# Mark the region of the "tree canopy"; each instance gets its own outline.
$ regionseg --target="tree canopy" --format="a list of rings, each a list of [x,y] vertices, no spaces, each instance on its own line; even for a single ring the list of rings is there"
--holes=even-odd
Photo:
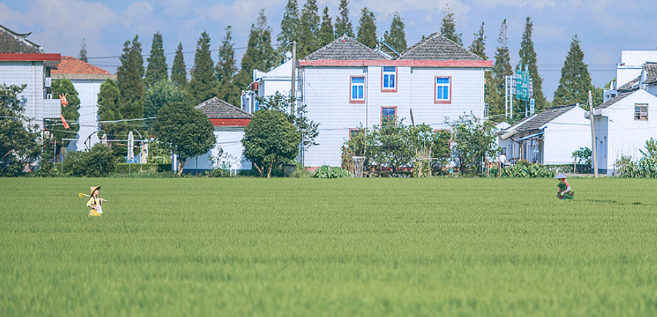
[[[15,175],[21,172],[24,168],[25,163],[36,160],[40,152],[41,146],[37,142],[39,134],[35,131],[35,127],[28,125],[24,125],[26,119],[23,115],[24,109],[21,105],[18,95],[24,90],[25,85],[21,86],[0,84],[0,175]]]
[[[350,22],[348,4],[349,6],[349,0],[340,0],[340,4],[338,9],[340,14],[336,19],[335,30],[335,38],[339,38],[343,35],[346,35],[354,39],[354,35],[352,23]]]
[[[164,79],[168,79],[168,70],[166,60],[164,53],[163,44],[162,34],[158,31],[153,36],[152,45],[150,55],[147,59],[148,64],[144,81],[147,86],[149,86],[159,81]]]
[[[521,48],[519,52],[520,62],[518,66],[523,65],[528,65],[528,69],[533,83],[533,97],[535,100],[535,107],[538,112],[547,106],[547,102],[542,90],[542,85],[543,79],[538,72],[537,63],[537,59],[532,40],[533,23],[528,16],[526,19],[525,29],[522,37]]]
[[[58,123],[52,126],[52,134],[58,142],[62,141],[62,146],[65,147],[70,144],[71,140],[60,140],[64,138],[74,138],[77,133],[80,129],[80,125],[78,121],[80,115],[79,111],[80,107],[80,101],[77,91],[70,79],[58,79],[52,82],[51,87],[52,94],[54,99],[60,99],[60,95],[65,97],[68,103],[65,107],[60,103],[61,112],[69,126],[69,129],[65,129],[63,123]]]
[[[316,0],[308,0],[301,11],[301,15],[299,23],[298,31],[297,54],[298,59],[303,59],[303,58],[319,48],[319,40],[318,36],[320,27],[320,18],[318,15],[318,9]]]
[[[463,45],[462,38],[462,33],[457,33],[455,25],[454,14],[451,10],[449,6],[446,6],[444,13],[444,16],[441,22],[440,33],[447,38],[458,44],[462,46]]]
[[[233,105],[239,106],[241,93],[241,89],[235,84],[235,78],[237,70],[234,47],[232,41],[232,29],[229,25],[225,30],[226,34],[219,49],[218,60],[215,70],[215,76],[218,82],[219,88],[217,93],[217,97]]]
[[[82,42],[81,43],[81,47],[79,53],[79,59],[84,62],[87,62],[87,52],[86,43],[86,39],[83,38]]]
[[[153,117],[157,116],[161,108],[167,105],[177,102],[182,102],[188,99],[188,94],[186,90],[178,86],[177,86],[167,79],[163,79],[151,85],[149,90],[146,95],[144,106],[145,106],[145,117]]]
[[[485,52],[485,45],[486,37],[484,33],[484,22],[482,22],[479,31],[480,32],[474,33],[474,39],[472,43],[469,47],[469,50],[473,53],[482,58],[485,60],[489,59],[488,58]]]
[[[299,15],[298,4],[297,0],[288,0],[285,9],[281,23],[281,30],[277,37],[278,45],[279,43],[278,49],[280,56],[291,50],[293,41],[298,41],[298,31],[300,20]]]
[[[577,103],[584,106],[588,107],[588,90],[594,91],[594,87],[591,83],[591,78],[588,69],[588,65],[583,61],[584,57],[584,53],[580,46],[581,42],[575,34],[572,40],[569,51],[561,71],[561,76],[558,87],[554,94],[553,105],[565,105]]]
[[[490,73],[489,85],[486,86],[487,90],[485,95],[486,101],[489,106],[489,116],[495,119],[501,118],[505,113],[504,96],[505,98],[505,76],[513,75],[512,67],[510,63],[510,55],[507,42],[507,27],[506,20],[505,18],[501,24],[498,40],[498,46],[495,54],[493,67]]]
[[[214,72],[214,63],[211,57],[210,48],[210,39],[208,34],[204,31],[198,41],[196,50],[194,66],[191,72],[191,79],[189,83],[188,90],[190,96],[194,103],[197,104],[216,96],[217,81]]]
[[[187,75],[186,66],[184,60],[183,52],[183,48],[181,43],[179,43],[176,50],[172,67],[171,74],[171,81],[178,86],[185,87],[187,83]]]
[[[407,49],[407,44],[404,27],[405,27],[403,20],[400,15],[399,12],[395,12],[391,24],[389,32],[386,32],[384,38],[385,42],[393,48],[399,53],[401,53]]]
[[[271,45],[271,29],[267,23],[267,19],[263,9],[260,13],[256,24],[252,24],[248,41],[247,49],[241,61],[241,69],[237,76],[235,82],[240,89],[245,89],[252,81],[252,73],[254,69],[258,69],[262,71],[268,71],[273,67],[276,60],[275,53]]]
[[[328,7],[325,7],[323,12],[322,21],[318,36],[319,39],[318,48],[320,48],[330,43],[335,39],[334,30],[331,17],[329,15],[329,11]]]
[[[495,141],[497,137],[495,133],[495,126],[493,122],[488,120],[483,122],[472,113],[469,115],[463,115],[457,120],[450,123],[453,133],[454,148],[455,158],[458,159],[460,171],[464,172],[481,171],[483,161],[489,156],[494,155],[497,149]]]
[[[360,43],[368,47],[373,48],[377,45],[377,39],[376,20],[373,12],[366,7],[361,10],[361,15],[357,32],[358,32],[357,39]]]

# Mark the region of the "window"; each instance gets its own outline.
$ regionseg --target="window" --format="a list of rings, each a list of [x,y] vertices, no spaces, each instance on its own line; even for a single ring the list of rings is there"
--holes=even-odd
[[[637,120],[648,120],[648,104],[635,104],[634,119]]]
[[[382,107],[381,110],[381,125],[384,125],[388,123],[393,123],[393,125],[396,121],[397,114],[396,113],[397,107]]]
[[[350,83],[351,89],[350,102],[353,103],[364,103],[365,101],[364,88],[365,90],[365,77],[351,77],[351,85]]]
[[[362,130],[363,129],[349,129],[349,140],[350,140],[356,137]]]
[[[451,103],[451,77],[435,77],[435,103]]]
[[[383,67],[382,68],[382,91],[385,92],[396,92],[396,87],[397,71],[396,67],[393,67],[385,66]]]

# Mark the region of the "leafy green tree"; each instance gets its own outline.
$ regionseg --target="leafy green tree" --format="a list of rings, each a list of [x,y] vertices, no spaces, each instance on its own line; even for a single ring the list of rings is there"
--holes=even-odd
[[[150,55],[147,60],[148,62],[146,73],[144,81],[147,86],[149,86],[159,81],[164,79],[168,79],[168,70],[166,60],[164,53],[163,44],[162,34],[158,31],[153,36],[152,46],[151,48]]]
[[[407,41],[406,41],[404,28],[405,26],[403,20],[400,16],[399,12],[395,12],[390,27],[390,31],[385,33],[384,38],[385,42],[396,50],[401,53],[407,49]]]
[[[226,34],[219,49],[218,60],[215,70],[215,74],[219,87],[217,97],[233,105],[239,106],[241,93],[241,89],[235,84],[235,77],[237,70],[234,47],[232,41],[232,30],[231,25],[225,28]]]
[[[162,108],[153,126],[153,131],[160,145],[178,156],[178,175],[181,175],[183,170],[186,159],[206,154],[215,144],[214,128],[207,116],[201,110],[194,108],[194,104],[187,100],[183,102],[174,102]]]
[[[188,99],[188,92],[182,88],[177,86],[167,79],[162,79],[162,80],[155,82],[150,88],[146,95],[145,102],[145,117],[155,117],[164,106],[177,102],[182,102]]]
[[[292,161],[297,155],[301,137],[295,126],[290,122],[283,112],[276,110],[263,108],[255,112],[251,121],[245,129],[242,141],[244,148],[244,156],[251,161],[259,172],[261,176],[267,171],[267,178],[270,178],[272,169],[284,163]]]
[[[87,62],[87,52],[86,43],[86,39],[83,38],[82,43],[81,41],[81,46],[79,54],[79,59],[84,62]]]
[[[352,24],[349,18],[349,11],[348,7],[350,0],[340,0],[340,4],[338,9],[341,14],[336,18],[335,31],[335,38],[339,38],[343,35],[346,35],[352,38],[355,36],[353,30]]]
[[[180,87],[185,87],[187,83],[187,73],[183,53],[183,48],[180,42],[175,53],[174,61],[172,66],[171,75],[171,81],[175,84]]]
[[[376,20],[373,12],[366,7],[364,7],[361,12],[360,24],[357,29],[358,34],[357,37],[357,41],[366,46],[372,48],[376,46],[377,42]]]
[[[507,43],[507,28],[506,19],[502,22],[498,39],[498,46],[495,55],[495,61],[492,69],[490,72],[490,76],[489,85],[486,86],[485,102],[489,105],[489,115],[493,118],[501,118],[505,113],[504,99],[505,97],[505,76],[511,75],[513,74],[512,67],[510,63],[510,55]]]
[[[538,72],[536,54],[533,46],[533,42],[531,38],[533,30],[533,23],[529,17],[527,17],[521,44],[521,48],[519,52],[520,62],[518,66],[523,65],[528,65],[528,69],[533,83],[533,97],[535,100],[535,107],[538,112],[546,107],[546,99],[543,93],[542,86],[543,79]]]
[[[320,27],[320,18],[318,15],[318,9],[316,0],[308,0],[302,9],[299,23],[299,41],[297,44],[297,53],[298,59],[302,59],[319,48],[320,48],[319,43],[318,35]]]
[[[319,133],[318,131],[319,123],[309,120],[306,115],[307,113],[305,104],[299,105],[295,108],[295,114],[291,114],[291,106],[296,103],[297,98],[281,95],[278,91],[275,95],[264,98],[259,98],[259,103],[261,108],[271,110],[276,110],[282,112],[286,117],[290,123],[294,124],[301,136],[301,146],[303,152],[307,151],[310,147],[318,145],[315,140]]]
[[[141,44],[138,40],[138,36],[135,36],[132,42],[126,41],[124,44],[123,54],[120,56],[121,66],[118,67],[117,72],[118,87],[120,92],[120,109],[126,119],[139,118],[143,117],[143,99],[145,91],[144,81],[143,83],[144,70]]]
[[[481,171],[482,164],[485,158],[495,153],[497,149],[494,141],[496,137],[495,130],[495,124],[491,121],[482,121],[472,113],[469,115],[463,115],[457,120],[450,123],[453,132],[454,150],[457,160],[458,158],[460,171],[466,173],[470,171]]]
[[[214,73],[214,63],[212,60],[210,50],[210,39],[208,34],[204,31],[197,43],[194,66],[191,72],[191,78],[188,89],[191,99],[197,104],[213,97],[216,95],[217,82]]]
[[[103,137],[103,135],[107,134],[108,139],[114,139],[118,134],[118,133],[126,128],[125,123],[117,122],[104,122],[107,121],[123,120],[123,116],[119,110],[119,102],[120,94],[117,83],[111,79],[108,78],[101,86],[98,96],[98,103],[99,107],[98,112],[99,118],[101,122],[100,127],[101,131],[98,133],[99,137]]]
[[[300,24],[299,12],[298,8],[298,4],[297,0],[288,0],[283,17],[281,24],[281,32],[277,35],[278,47],[278,54],[283,57],[284,53],[292,50],[292,45],[293,41],[298,41],[298,28]]]
[[[454,14],[451,10],[449,6],[447,6],[444,12],[444,16],[441,23],[440,31],[441,35],[458,44],[462,46],[463,45],[462,38],[462,33],[457,33],[455,26]]]
[[[562,69],[558,87],[554,94],[553,105],[563,105],[579,103],[588,109],[588,90],[595,90],[591,83],[591,78],[588,69],[588,65],[583,61],[584,54],[580,46],[581,42],[575,34],[571,43],[569,52],[567,56]]]
[[[114,171],[116,166],[116,160],[109,147],[101,143],[96,143],[88,152],[78,151],[68,154],[64,160],[64,168],[65,174],[80,177],[105,177],[110,173]]]
[[[371,135],[375,140],[375,145],[369,147],[373,161],[384,166],[390,166],[394,174],[402,166],[410,164],[415,154],[409,146],[407,138],[407,130],[403,124],[402,120],[399,122],[392,122],[384,123],[380,126],[375,126]]]
[[[321,25],[318,36],[319,40],[318,49],[330,43],[335,39],[334,35],[334,31],[332,23],[331,18],[328,13],[328,7],[325,7]]]
[[[36,142],[40,134],[36,131],[36,127],[29,125],[23,125],[26,120],[23,114],[24,110],[18,97],[26,86],[21,86],[0,84],[0,175],[4,176],[15,175],[19,174],[23,169],[26,163],[36,160],[40,152],[41,146]]]
[[[242,59],[241,65],[241,69],[237,76],[236,83],[240,89],[245,89],[252,81],[252,73],[255,68],[264,71],[268,71],[273,67],[276,60],[275,53],[271,45],[271,29],[267,24],[267,19],[263,9],[260,13],[256,24],[252,24],[248,41],[247,49]]]
[[[61,140],[64,138],[74,138],[80,128],[79,122],[77,122],[80,116],[79,112],[80,106],[80,102],[78,94],[70,79],[58,79],[52,82],[51,87],[53,98],[60,99],[60,95],[66,98],[68,105],[64,106],[60,104],[61,113],[70,127],[69,129],[65,129],[62,122],[52,126],[52,134],[59,143],[61,141],[62,148],[70,144],[71,140]]]
[[[473,53],[486,60],[488,59],[486,54],[485,51],[485,45],[486,37],[484,34],[484,22],[482,22],[478,33],[474,33],[474,39],[472,43],[469,47],[469,50]]]

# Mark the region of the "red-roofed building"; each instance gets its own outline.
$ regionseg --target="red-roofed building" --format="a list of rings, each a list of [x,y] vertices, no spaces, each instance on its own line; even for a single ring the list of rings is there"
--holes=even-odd
[[[56,70],[51,70],[52,80],[65,78],[71,80],[78,94],[80,101],[79,119],[80,129],[77,136],[77,142],[71,142],[68,147],[68,150],[81,150],[91,148],[94,144],[99,142],[96,132],[99,131],[97,102],[101,84],[108,79],[116,80],[116,75],[113,75],[108,71],[85,62],[73,57],[67,56],[62,56],[61,61]]]

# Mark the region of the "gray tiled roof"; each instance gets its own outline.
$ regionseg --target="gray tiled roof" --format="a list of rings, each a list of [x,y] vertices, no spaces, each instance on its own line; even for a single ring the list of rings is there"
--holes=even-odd
[[[634,93],[637,89],[633,89],[635,90],[624,91],[620,93],[615,97],[600,105],[594,108],[597,109],[603,109],[608,107],[612,105],[630,95]]]
[[[646,78],[644,82],[644,84],[653,84],[657,83],[657,63],[653,62],[646,62],[648,63],[644,64],[643,68],[646,73]]]
[[[526,121],[522,124],[514,129],[518,132],[522,132],[540,129],[544,125],[549,122],[561,115],[577,106],[576,104],[561,106],[543,109],[545,110]]]
[[[483,61],[484,59],[466,49],[462,46],[437,33],[434,33],[409,48],[400,55],[397,59],[400,60],[428,60],[439,61],[464,60]]]
[[[214,97],[209,99],[194,107],[199,109],[205,113],[210,119],[251,119],[252,115],[224,101],[217,98],[218,97]]]
[[[338,60],[382,60],[387,58],[372,49],[345,35],[344,35],[305,57],[305,60],[319,60],[323,59]]]
[[[636,85],[640,82],[641,78],[641,76],[638,77],[623,85],[617,88],[617,91],[621,92],[626,91],[631,91],[636,89]]]
[[[31,33],[21,34],[22,33],[17,33],[1,25],[0,26],[0,53],[44,53],[42,47],[26,39]]]

